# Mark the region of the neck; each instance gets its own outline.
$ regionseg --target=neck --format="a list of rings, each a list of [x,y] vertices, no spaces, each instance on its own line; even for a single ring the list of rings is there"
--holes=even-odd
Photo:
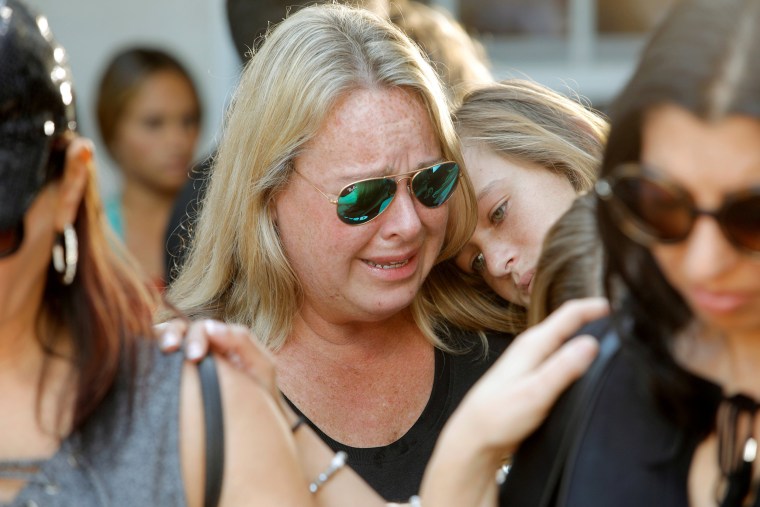
[[[27,298],[7,302],[6,310],[0,318],[0,375],[21,372],[37,371],[30,365],[39,363],[44,355],[38,341],[39,318],[42,296],[42,286],[31,291],[32,295]]]
[[[371,368],[384,363],[383,359],[397,359],[405,354],[411,349],[419,347],[431,347],[410,314],[408,310],[383,321],[372,323],[365,322],[336,324],[324,321],[314,316],[299,314],[285,345],[277,352],[278,362],[301,361],[309,361],[316,368],[343,368],[350,364],[355,368],[367,367]]]
[[[136,181],[128,179],[124,181],[122,192],[122,204],[125,209],[135,210],[139,210],[152,215],[158,213],[168,215],[171,210],[178,192],[163,192],[142,184]]]
[[[38,371],[44,355],[39,343],[34,323],[16,320],[0,325],[0,376],[16,376],[20,374],[34,376]]]
[[[691,370],[720,384],[727,395],[741,392],[756,399],[760,399],[760,349],[760,332],[755,330],[745,331],[724,332],[695,324],[677,341],[681,346],[677,347],[676,356]]]

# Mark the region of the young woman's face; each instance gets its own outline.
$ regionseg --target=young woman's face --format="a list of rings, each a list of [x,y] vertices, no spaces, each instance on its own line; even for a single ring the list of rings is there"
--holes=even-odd
[[[274,208],[279,235],[288,258],[303,288],[304,300],[303,311],[335,323],[378,321],[392,317],[410,305],[432,267],[441,250],[448,221],[448,202],[437,208],[426,208],[407,190],[408,178],[399,182],[395,196],[385,210],[374,219],[361,225],[350,225],[340,220],[333,204],[313,186],[335,198],[344,186],[362,179],[404,173],[432,165],[442,160],[441,147],[423,103],[411,93],[401,89],[371,89],[352,92],[341,100],[295,161],[296,171],[284,190],[277,195]]]
[[[532,282],[544,238],[549,229],[570,206],[577,195],[566,177],[531,163],[514,162],[481,145],[464,145],[463,152],[466,166],[477,195],[478,207],[478,221],[475,233],[456,259],[457,266],[465,272],[480,274],[492,289],[503,298],[518,305],[525,306],[529,304]]]
[[[139,87],[135,95],[128,103],[117,127],[112,145],[115,160],[126,179],[130,179],[157,192],[176,193],[187,180],[188,171],[192,163],[199,134],[199,109],[193,89],[184,76],[174,71],[162,71],[147,77]]]
[[[731,116],[713,123],[707,123],[678,106],[662,106],[650,112],[644,122],[641,159],[653,171],[683,188],[692,196],[695,206],[702,210],[716,210],[723,204],[726,195],[745,189],[760,187],[760,121],[749,117]],[[683,241],[673,244],[654,244],[651,252],[667,280],[684,298],[694,313],[702,322],[726,333],[757,333],[760,329],[760,259],[741,252],[729,242],[714,217],[699,215],[688,237]]]

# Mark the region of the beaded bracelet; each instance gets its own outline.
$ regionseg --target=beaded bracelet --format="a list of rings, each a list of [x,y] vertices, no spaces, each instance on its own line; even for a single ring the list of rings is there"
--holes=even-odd
[[[312,494],[316,494],[319,489],[339,470],[347,463],[347,454],[342,451],[338,451],[334,456],[326,469],[318,475],[314,481],[310,483],[309,490]]]

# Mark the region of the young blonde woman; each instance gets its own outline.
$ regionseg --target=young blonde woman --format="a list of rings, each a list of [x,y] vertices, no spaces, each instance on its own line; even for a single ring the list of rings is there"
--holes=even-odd
[[[588,191],[595,181],[608,127],[603,117],[579,103],[536,83],[523,80],[509,80],[480,87],[466,96],[455,114],[455,125],[461,139],[467,172],[473,182],[478,204],[476,230],[453,259],[433,268],[442,275],[433,279],[450,297],[440,302],[442,310],[449,320],[465,329],[493,329],[515,334],[526,328],[526,312],[541,250],[547,232],[579,195]],[[463,315],[461,307],[468,308],[468,313]]]

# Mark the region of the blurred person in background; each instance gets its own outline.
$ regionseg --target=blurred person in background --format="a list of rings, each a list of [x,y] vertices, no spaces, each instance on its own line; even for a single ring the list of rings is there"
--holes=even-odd
[[[106,202],[106,211],[110,224],[142,268],[153,285],[162,289],[165,282],[165,238],[167,226],[177,195],[188,181],[188,176],[195,154],[200,129],[201,107],[199,96],[192,78],[179,61],[162,50],[147,48],[129,48],[115,55],[107,65],[99,85],[97,99],[97,117],[101,136],[122,177],[121,192]]]

